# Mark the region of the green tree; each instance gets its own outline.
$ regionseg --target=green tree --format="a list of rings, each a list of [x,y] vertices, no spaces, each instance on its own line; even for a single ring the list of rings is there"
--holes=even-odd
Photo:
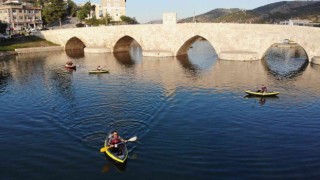
[[[87,16],[87,14],[85,14],[85,12],[81,10],[77,11],[77,17],[81,23]]]
[[[61,28],[61,20],[65,17],[66,17],[66,5],[63,0],[49,0],[49,2],[45,4],[42,10],[43,17],[47,23],[51,23],[55,21],[59,20],[60,26]]]
[[[77,6],[72,0],[68,0],[67,3],[67,15],[70,16],[75,17],[77,12],[77,8],[78,8]]]
[[[128,24],[139,24],[135,18],[133,16],[133,18],[126,16],[121,16],[120,18],[122,21],[127,23]]]
[[[81,9],[77,11],[77,17],[81,22],[90,15],[92,8],[96,6],[91,6],[91,3],[90,2],[86,2],[88,3],[84,3],[86,4],[80,8]]]
[[[110,24],[112,19],[110,15],[107,13],[105,17],[98,19],[97,20],[96,16],[93,16],[93,18],[85,20],[85,22],[87,25],[96,26],[102,25],[106,25]]]
[[[112,19],[112,18],[108,12],[107,12],[104,18],[103,19],[105,25],[109,25],[111,23]]]

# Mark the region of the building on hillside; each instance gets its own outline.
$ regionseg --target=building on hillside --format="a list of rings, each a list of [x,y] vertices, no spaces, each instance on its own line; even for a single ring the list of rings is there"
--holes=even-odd
[[[43,23],[41,15],[41,8],[33,6],[30,4],[21,3],[17,1],[6,1],[6,2],[0,5],[0,21],[8,24],[10,29],[11,30],[15,31],[19,31],[31,29],[41,29]]]
[[[109,14],[113,21],[121,21],[120,17],[126,15],[126,0],[101,0],[101,3],[98,7],[97,5],[95,11],[97,19],[98,18],[105,17],[107,12]]]
[[[310,26],[308,25],[312,22],[308,20],[293,20],[291,19],[287,21],[282,21],[281,20],[280,25],[284,25],[297,26]]]

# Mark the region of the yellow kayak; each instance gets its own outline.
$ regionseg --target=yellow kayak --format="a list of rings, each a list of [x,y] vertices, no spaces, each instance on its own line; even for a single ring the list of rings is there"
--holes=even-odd
[[[272,96],[276,96],[281,93],[276,91],[270,92],[258,92],[247,90],[248,91],[244,91],[248,94],[254,96],[260,96],[265,97]]]
[[[90,74],[96,74],[105,73],[109,73],[109,71],[107,70],[92,70],[88,71],[89,73]]]
[[[122,143],[118,145],[120,146],[121,144],[122,148],[116,149],[117,148],[112,148],[109,146],[107,146],[107,144],[108,140],[106,140],[104,144],[103,151],[104,153],[105,151],[106,155],[115,161],[120,163],[124,163],[127,159],[128,155],[128,151],[126,146],[125,143]]]

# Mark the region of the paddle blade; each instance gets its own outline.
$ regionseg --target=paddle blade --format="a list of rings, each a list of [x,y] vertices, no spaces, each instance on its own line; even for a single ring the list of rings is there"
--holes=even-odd
[[[132,142],[137,140],[137,136],[135,136],[131,138],[126,141]]]
[[[102,153],[106,151],[107,149],[107,147],[104,147],[100,149],[101,154]]]

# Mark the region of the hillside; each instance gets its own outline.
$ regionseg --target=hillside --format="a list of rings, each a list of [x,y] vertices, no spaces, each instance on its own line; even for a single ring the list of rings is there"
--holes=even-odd
[[[316,3],[312,1],[282,1],[280,2],[274,3],[259,7],[255,9],[253,9],[254,12],[261,15],[271,14],[278,13],[286,14],[287,13],[291,13],[295,10],[294,9],[312,4]]]
[[[214,22],[215,20],[215,19],[234,13],[240,11],[240,9],[223,9],[219,8],[221,9],[215,9],[206,13],[199,15],[195,16],[196,21],[201,22]],[[179,21],[179,23],[192,22],[194,18],[192,17],[188,17],[190,18],[183,19]]]
[[[307,19],[319,23],[320,21],[320,1],[283,1],[274,3],[259,7],[255,9],[251,10],[229,9],[216,9],[203,14],[199,15],[195,18],[197,22],[227,22],[232,23],[230,22],[239,23],[278,23],[285,20],[292,19]],[[190,17],[179,21],[180,22],[192,22],[193,18],[194,17]]]

